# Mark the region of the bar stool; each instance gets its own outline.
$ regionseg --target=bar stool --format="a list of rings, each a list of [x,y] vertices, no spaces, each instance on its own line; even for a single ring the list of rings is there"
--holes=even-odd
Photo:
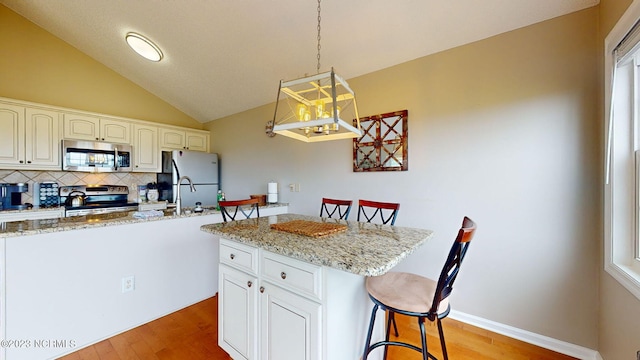
[[[400,204],[396,203],[382,202],[366,200],[359,200],[358,216],[356,220],[361,221],[361,214],[363,219],[366,219],[366,222],[372,222],[372,220],[376,219],[376,215],[379,215],[379,219],[384,225],[388,224],[393,226],[396,219]]]
[[[320,217],[323,217],[323,214],[326,213],[326,217],[331,218],[333,217],[334,213],[338,212],[339,219],[347,220],[352,204],[352,200],[343,200],[326,198],[322,198],[322,201],[320,213]]]
[[[369,296],[374,303],[362,359],[366,360],[370,352],[379,346],[385,346],[384,359],[386,359],[388,346],[400,346],[412,349],[422,353],[423,360],[433,359],[437,360],[435,356],[428,352],[424,320],[436,321],[438,329],[444,359],[448,360],[448,357],[441,320],[449,314],[450,308],[448,298],[451,293],[462,262],[465,256],[476,229],[476,224],[469,218],[465,217],[437,282],[433,280],[414,274],[399,272],[389,272],[381,276],[367,278],[365,282]],[[402,342],[389,340],[390,329],[395,313],[401,314],[417,318],[420,330],[422,343],[421,347]],[[375,321],[376,313],[379,308],[388,312],[385,340],[370,344]]]
[[[257,217],[259,217],[259,205],[258,207],[259,199],[257,198],[252,198],[252,199],[221,201],[219,201],[220,208],[223,218],[224,222],[235,220],[236,216],[241,213],[248,219],[255,212]],[[229,208],[233,208],[233,215],[229,210]],[[243,207],[250,206],[247,208]]]

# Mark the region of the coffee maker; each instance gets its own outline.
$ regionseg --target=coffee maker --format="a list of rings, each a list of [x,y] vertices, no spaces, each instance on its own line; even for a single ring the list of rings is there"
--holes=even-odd
[[[23,210],[28,208],[27,204],[22,204],[22,193],[26,193],[28,190],[28,184],[24,183],[0,183],[0,210]]]

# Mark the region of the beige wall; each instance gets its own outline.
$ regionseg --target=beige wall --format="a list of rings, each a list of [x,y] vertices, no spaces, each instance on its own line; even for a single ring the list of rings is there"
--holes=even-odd
[[[622,286],[616,280],[603,270],[602,258],[599,263],[600,271],[600,300],[599,323],[599,352],[605,360],[623,360],[636,358],[636,352],[640,350],[640,301]],[[603,57],[604,45],[604,39],[624,12],[632,2],[631,0],[601,0],[600,13],[599,55]],[[602,80],[603,73],[600,69],[599,73]],[[600,244],[603,249],[604,244]]]
[[[0,70],[0,96],[76,109],[193,128],[202,129],[202,124],[98,62],[4,6],[0,4]]]
[[[313,215],[318,214],[321,196],[401,202],[397,225],[434,229],[437,236],[397,268],[435,277],[465,214],[479,222],[478,232],[462,270],[452,303],[455,310],[590,349],[598,347],[598,281],[601,240],[601,167],[597,43],[598,8],[592,8],[349,80],[356,92],[360,116],[409,109],[409,172],[352,173],[352,145],[349,140],[307,145],[284,137],[268,138],[264,133],[265,122],[273,117],[273,106],[265,106],[205,124],[212,132],[212,150],[221,154],[222,186],[229,198],[242,198],[265,190],[269,179],[280,182],[280,200],[290,203],[290,211]],[[300,183],[301,192],[289,192],[288,183]]]

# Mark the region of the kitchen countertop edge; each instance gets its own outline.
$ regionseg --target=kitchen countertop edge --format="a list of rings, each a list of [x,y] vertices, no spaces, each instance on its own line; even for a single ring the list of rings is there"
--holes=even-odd
[[[5,238],[68,231],[112,226],[154,221],[159,221],[220,214],[220,210],[206,209],[201,213],[192,212],[188,214],[184,213],[180,215],[170,214],[160,217],[136,218],[132,215],[139,210],[130,211],[124,216],[119,212],[95,215],[90,218],[98,221],[90,221],[74,222],[74,217],[65,218],[27,220],[18,221],[0,222],[0,238]],[[279,203],[262,206],[260,208],[268,208],[284,206],[289,206],[285,203]],[[166,209],[165,213],[174,209]]]
[[[377,276],[382,275],[390,270],[420,247],[433,236],[433,231],[429,230],[363,223],[342,220],[337,222],[349,225],[348,233],[343,235],[336,235],[340,242],[331,241],[331,235],[324,240],[280,231],[268,230],[268,224],[262,224],[261,229],[248,235],[244,231],[236,233],[229,229],[234,224],[243,224],[244,220],[226,223],[201,225],[201,230],[223,238],[259,248],[278,254],[317,265],[324,266],[364,276]],[[287,221],[293,219],[305,219],[323,221],[321,217],[312,217],[294,214],[283,214],[275,216],[279,221]],[[345,236],[350,236],[354,241],[342,241]],[[269,234],[277,234],[278,241]],[[263,222],[270,221],[263,218],[259,219]]]

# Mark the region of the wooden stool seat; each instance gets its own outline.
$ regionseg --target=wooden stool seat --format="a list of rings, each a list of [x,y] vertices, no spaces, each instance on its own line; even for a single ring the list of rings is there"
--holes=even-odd
[[[389,308],[402,310],[415,313],[425,313],[425,316],[430,311],[437,287],[437,282],[431,279],[410,273],[398,272],[389,272],[381,276],[366,278],[366,288],[369,294],[385,305]],[[449,305],[448,299],[445,299],[439,303],[438,312],[440,314],[445,312]]]

